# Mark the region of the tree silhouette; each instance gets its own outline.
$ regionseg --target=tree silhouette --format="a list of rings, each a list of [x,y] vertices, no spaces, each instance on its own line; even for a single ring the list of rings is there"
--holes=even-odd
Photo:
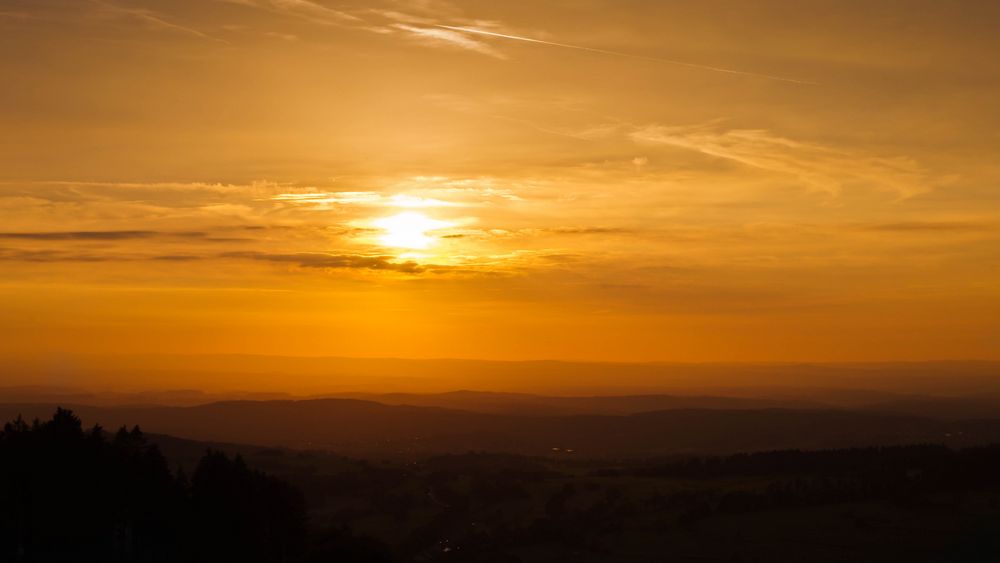
[[[60,561],[157,562],[206,562],[211,561],[288,562],[301,560],[306,542],[304,502],[301,495],[287,483],[248,468],[241,458],[231,459],[219,452],[207,452],[190,478],[172,475],[157,446],[148,444],[139,427],[120,429],[109,442],[99,425],[85,433],[81,421],[71,411],[59,408],[49,421],[29,424],[20,417],[5,425],[0,435],[0,561],[48,563]]]
[[[230,560],[250,562],[293,561],[302,555],[305,538],[305,514],[304,501],[300,493],[284,482],[249,468],[240,456],[230,459],[223,453],[210,451],[201,459],[191,478],[195,535],[200,552],[210,560]]]

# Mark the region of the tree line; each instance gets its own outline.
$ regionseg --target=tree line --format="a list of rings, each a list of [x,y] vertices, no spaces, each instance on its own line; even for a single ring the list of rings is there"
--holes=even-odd
[[[139,428],[122,428],[112,435],[99,426],[84,430],[81,420],[69,410],[58,408],[50,420],[27,422],[20,418],[6,424],[0,434],[0,561],[44,563],[60,561],[141,562],[157,563],[225,561],[261,563],[329,560],[339,554],[342,561],[378,559],[363,553],[350,554],[349,538],[335,530],[321,538],[308,538],[306,506],[302,494],[287,482],[249,467],[240,456],[230,457],[219,451],[207,451],[189,476],[180,470],[172,472],[157,446],[148,442]]]

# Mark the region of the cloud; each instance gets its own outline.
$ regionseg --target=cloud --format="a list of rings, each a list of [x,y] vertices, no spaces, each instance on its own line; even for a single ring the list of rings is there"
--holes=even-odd
[[[416,195],[399,193],[391,195],[386,195],[376,192],[365,191],[339,192],[324,192],[308,191],[277,194],[271,197],[271,201],[287,202],[295,204],[313,206],[323,209],[332,204],[341,205],[357,205],[402,208],[464,207],[472,206],[475,204],[450,201]]]
[[[560,234],[619,234],[633,232],[629,229],[609,227],[555,227],[557,228],[545,229],[549,232]]]
[[[61,241],[72,240],[95,241],[109,241],[143,239],[162,237],[170,237],[200,239],[207,239],[207,233],[195,231],[177,232],[135,231],[48,231],[46,232],[8,232],[0,233],[0,239],[36,240],[43,241]]]
[[[551,46],[613,56],[651,61],[715,72],[754,77],[803,85],[816,85],[816,83],[793,78],[758,73],[674,60],[595,48],[579,45],[574,45],[549,41],[474,28],[445,25],[437,25],[438,28],[465,33],[531,43],[541,45]]]
[[[562,227],[521,228],[515,229],[468,229],[463,232],[444,236],[440,238],[466,238],[473,237],[495,239],[504,239],[527,238],[551,235],[596,235],[629,234],[636,232],[630,229],[615,227],[589,226],[567,226]]]
[[[222,225],[247,224],[295,224],[306,218],[306,212],[270,199],[274,194],[296,190],[292,185],[257,182],[242,185],[199,183],[168,183],[0,182],[0,223],[2,230],[11,233],[62,231],[82,232],[101,231],[130,231],[133,237],[148,236],[133,231],[157,230],[164,236],[180,236],[177,231],[195,230],[212,232]],[[70,238],[70,235],[53,234],[44,236]],[[75,237],[100,237],[105,235],[80,235]]]
[[[319,3],[308,0],[217,0],[222,2],[260,8],[273,12],[299,18],[314,23],[324,25],[348,25],[360,23],[362,19],[347,12],[327,7]]]
[[[194,28],[181,25],[165,18],[165,16],[149,10],[129,7],[125,7],[99,0],[91,0],[95,3],[105,9],[108,13],[117,14],[137,19],[153,27],[192,36],[211,41],[227,44],[230,43],[223,39],[212,36]]]
[[[219,255],[224,258],[234,258],[291,264],[305,268],[334,269],[363,269],[393,271],[407,273],[420,273],[424,271],[425,267],[413,261],[401,262],[393,262],[391,256],[372,256],[349,254],[336,254],[304,252],[298,253],[231,252]]]
[[[590,142],[611,138],[618,133],[624,124],[623,122],[607,123],[608,116],[601,116],[601,123],[581,125],[578,121],[580,114],[590,113],[579,107],[579,101],[572,98],[557,97],[553,98],[494,96],[483,98],[474,98],[460,95],[435,93],[423,96],[427,101],[439,107],[456,112],[521,125],[549,135]],[[559,125],[556,120],[564,122]]]
[[[6,248],[0,248],[0,261],[43,263],[74,262],[132,262],[141,261],[188,262],[221,259],[236,259],[289,264],[302,268],[321,269],[356,269],[398,272],[412,274],[418,274],[431,269],[436,271],[448,268],[443,266],[425,266],[412,261],[395,262],[391,256],[372,256],[352,254],[339,254],[304,252],[298,253],[273,253],[249,251],[244,252],[236,251],[205,255],[183,254],[160,254],[148,255],[77,252],[58,250],[29,250]]]
[[[268,4],[277,9],[292,12],[308,19],[322,23],[345,22],[360,22],[360,18],[349,13],[327,7],[321,4],[307,0],[270,0]]]
[[[838,195],[847,186],[861,186],[894,192],[903,198],[929,191],[928,181],[919,165],[910,158],[871,157],[816,144],[796,141],[759,129],[739,129],[721,130],[713,124],[694,126],[665,126],[655,125],[639,128],[630,134],[631,139],[640,143],[676,147],[735,162],[754,168],[795,177],[812,190]]]
[[[957,221],[953,222],[912,221],[906,222],[888,223],[864,226],[864,230],[887,232],[910,232],[915,233],[928,232],[932,233],[951,232],[974,232],[993,231],[997,229],[997,226],[979,222],[963,222]]]
[[[438,27],[420,27],[404,23],[393,23],[391,27],[403,31],[420,40],[437,45],[446,45],[472,51],[499,59],[507,59],[505,55],[486,43],[472,38],[465,34],[449,29]]]
[[[30,250],[10,248],[0,248],[0,261],[17,262],[43,263],[78,262],[134,262],[149,261],[182,262],[205,260],[206,256],[186,254],[144,255],[136,254],[122,254],[83,252],[56,250]]]
[[[29,194],[36,197],[45,197],[50,194],[72,195],[78,197],[85,192],[93,192],[102,194],[113,193],[126,194],[148,189],[151,193],[173,193],[244,194],[268,194],[289,188],[286,184],[271,182],[264,180],[255,181],[248,184],[230,184],[203,182],[107,182],[52,180],[35,180],[27,182],[0,181],[0,197]]]
[[[282,33],[281,32],[270,32],[265,32],[264,34],[265,36],[290,42],[295,42],[299,40],[299,37],[293,34]]]
[[[159,255],[149,258],[152,260],[157,261],[178,262],[182,262],[195,261],[204,259],[204,257],[195,255]]]
[[[375,8],[368,11],[369,13],[374,14],[391,21],[410,24],[421,25],[435,25],[437,20],[432,18],[404,13],[394,10],[379,9]]]
[[[506,59],[505,55],[488,44],[465,32],[447,28],[440,25],[439,17],[453,17],[453,10],[442,5],[408,5],[408,9],[422,10],[426,15],[414,15],[391,9],[370,8],[350,11],[338,10],[310,0],[216,0],[221,2],[256,8],[301,19],[315,24],[342,27],[361,30],[380,35],[400,35],[418,40],[422,44],[430,46],[442,46],[463,49],[499,59]],[[271,32],[270,36],[287,38],[292,37]],[[490,22],[474,22],[488,26]]]
[[[4,248],[0,248],[0,261],[43,263],[68,262],[102,262],[122,260],[127,260],[128,258],[108,255],[84,253],[74,253],[50,250],[28,250]]]

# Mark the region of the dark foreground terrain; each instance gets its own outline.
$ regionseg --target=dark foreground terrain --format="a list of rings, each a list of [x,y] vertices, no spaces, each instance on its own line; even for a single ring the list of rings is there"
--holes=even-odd
[[[199,442],[130,430],[86,429],[72,413],[61,410],[45,423],[11,422],[0,437],[0,561],[621,561],[759,561],[763,562],[840,561],[996,561],[1000,556],[1000,445],[956,449],[938,445],[909,445],[804,451],[790,450],[731,455],[585,459],[560,451],[544,457],[470,452],[405,460],[355,459],[324,451]]]

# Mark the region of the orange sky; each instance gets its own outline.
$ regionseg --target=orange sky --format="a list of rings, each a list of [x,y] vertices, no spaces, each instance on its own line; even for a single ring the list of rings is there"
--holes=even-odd
[[[490,2],[478,0],[339,3],[326,0],[4,0],[0,13],[0,354],[67,352],[165,352],[519,359],[670,360],[876,360],[956,358],[1000,359],[1000,67],[999,4],[979,1],[614,1]]]

